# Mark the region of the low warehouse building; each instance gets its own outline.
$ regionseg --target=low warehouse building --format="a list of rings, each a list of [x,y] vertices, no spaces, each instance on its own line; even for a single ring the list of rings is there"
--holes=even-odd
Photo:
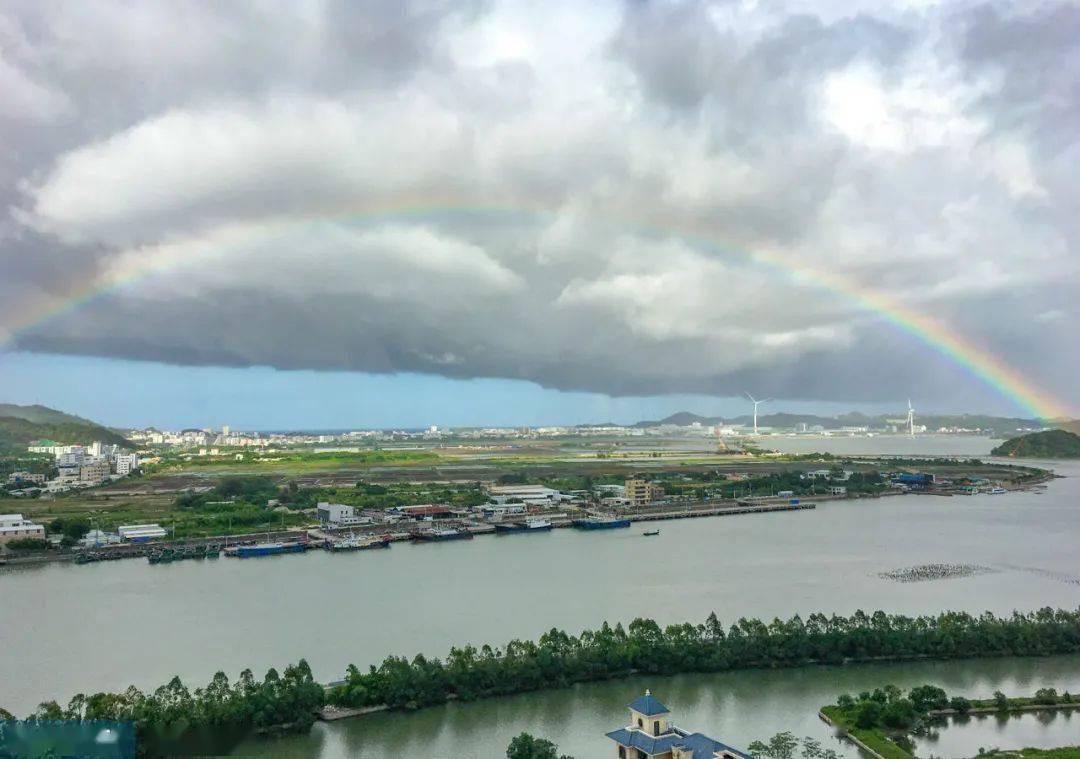
[[[119,526],[118,533],[121,539],[130,542],[143,542],[166,537],[167,531],[158,524],[142,524],[136,525]]]

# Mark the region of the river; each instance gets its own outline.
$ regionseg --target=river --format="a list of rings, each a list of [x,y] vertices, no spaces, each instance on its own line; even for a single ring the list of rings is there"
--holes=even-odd
[[[954,609],[974,612],[1080,606],[1080,554],[1075,548],[1080,526],[1080,464],[1053,465],[1068,477],[1051,482],[1047,491],[965,497],[912,496],[824,503],[812,511],[658,522],[662,535],[644,539],[639,528],[600,533],[559,530],[547,534],[482,537],[468,542],[428,545],[397,544],[389,551],[341,555],[322,552],[246,561],[227,559],[151,566],[140,560],[78,566],[56,564],[0,569],[0,640],[8,653],[0,658],[0,706],[25,715],[43,698],[65,700],[75,692],[157,686],[179,673],[191,686],[206,682],[218,668],[233,676],[247,666],[258,672],[306,657],[321,680],[339,679],[350,661],[363,667],[390,654],[443,654],[454,644],[502,643],[513,637],[534,638],[553,625],[573,631],[645,615],[666,622],[703,619],[714,609],[727,624],[742,616],[768,618],[817,611],[851,613],[857,609],[915,613]],[[901,584],[877,576],[880,572],[931,562],[973,563],[996,571],[967,578]],[[597,708],[598,719],[620,721],[623,715]],[[416,715],[381,719],[435,719]],[[718,724],[704,715],[693,723]]]

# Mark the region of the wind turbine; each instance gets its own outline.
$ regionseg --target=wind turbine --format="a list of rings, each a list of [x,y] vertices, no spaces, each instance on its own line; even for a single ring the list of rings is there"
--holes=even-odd
[[[909,434],[912,438],[915,436],[914,427],[914,410],[911,403],[911,399],[908,399],[908,405],[907,422],[909,429]]]
[[[746,397],[754,404],[753,419],[753,431],[756,436],[758,433],[758,406],[762,403],[770,402],[775,399],[769,398],[760,400],[756,399],[748,393],[745,393]]]

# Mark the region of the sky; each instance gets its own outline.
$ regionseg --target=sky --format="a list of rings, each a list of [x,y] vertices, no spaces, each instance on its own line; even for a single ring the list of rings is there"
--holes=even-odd
[[[269,428],[631,421],[677,410],[741,414],[743,393],[776,397],[776,409],[825,412],[903,408],[1012,414],[1080,409],[1076,342],[1080,178],[1080,5],[1070,2],[808,0],[632,2],[417,1],[82,3],[13,0],[0,7],[0,369],[0,401],[43,403],[113,423]]]

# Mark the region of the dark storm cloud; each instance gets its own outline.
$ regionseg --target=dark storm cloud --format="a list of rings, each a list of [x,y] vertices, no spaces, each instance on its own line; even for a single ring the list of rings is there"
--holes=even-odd
[[[1077,357],[1058,348],[1076,318],[1066,284],[1076,281],[1080,224],[1076,216],[1080,12],[1070,4],[963,3],[895,12],[870,2],[556,4],[327,1],[279,7],[255,3],[13,3],[0,14],[0,140],[17,148],[0,154],[1,323],[20,349],[193,364],[433,373],[451,377],[504,377],[613,394],[756,391],[800,400],[969,399],[979,393],[966,373],[868,311],[852,294],[878,292],[938,319],[1068,396]],[[98,292],[92,303],[59,318],[34,320],[71,298]]]

